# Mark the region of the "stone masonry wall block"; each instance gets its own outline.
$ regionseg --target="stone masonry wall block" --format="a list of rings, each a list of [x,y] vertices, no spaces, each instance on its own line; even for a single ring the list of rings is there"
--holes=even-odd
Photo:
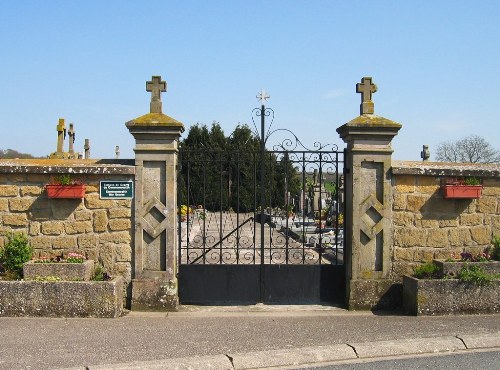
[[[99,194],[95,193],[90,193],[92,194],[87,194],[85,198],[85,204],[86,208],[91,209],[104,209],[113,208],[114,206],[113,200],[103,200],[99,199]]]
[[[29,196],[38,196],[42,194],[44,189],[43,187],[39,186],[22,186],[20,189],[21,195],[22,197]]]
[[[34,249],[42,249],[47,250],[52,248],[52,239],[46,236],[35,236],[30,238],[30,243]]]
[[[9,210],[8,203],[8,199],[4,198],[0,198],[0,212],[5,212]]]
[[[28,232],[30,236],[36,236],[40,234],[41,230],[41,223],[39,222],[34,221],[29,224],[29,230]]]
[[[428,236],[426,244],[428,247],[443,248],[449,246],[448,234],[447,230],[441,229],[430,229],[428,233]]]
[[[397,227],[399,228],[395,228],[394,237],[394,246],[406,247],[425,246],[427,238],[427,231],[425,230],[413,228],[401,228]]]
[[[434,219],[425,219],[417,218],[417,220],[415,222],[416,227],[429,228],[439,228],[439,221]]]
[[[405,248],[395,247],[394,250],[394,256],[395,260],[401,261],[413,261],[414,259],[414,249],[412,248]]]
[[[94,234],[84,234],[82,235],[78,235],[77,239],[78,247],[82,249],[87,248],[91,248],[97,246],[98,237]]]
[[[458,220],[456,219],[440,219],[438,222],[440,228],[453,227],[453,228],[458,227]]]
[[[9,208],[11,212],[23,212],[28,210],[32,206],[36,199],[37,198],[11,198],[13,199],[9,199]]]
[[[99,210],[94,212],[94,220],[93,225],[95,233],[96,232],[103,232],[107,231],[108,227],[108,219],[106,210]]]
[[[99,237],[99,244],[113,243],[118,244],[130,244],[131,240],[131,236],[130,232],[126,231],[118,231],[120,232],[115,232],[104,234],[100,234]]]
[[[25,213],[19,213],[15,214],[4,214],[2,217],[3,224],[7,226],[12,226],[16,227],[21,226],[27,227],[28,223],[27,217]]]
[[[85,209],[86,210],[79,210],[74,212],[74,216],[76,221],[87,221],[92,220],[93,212]]]
[[[129,219],[111,219],[110,218],[109,223],[110,230],[114,231],[118,231],[129,230],[131,227],[131,220]]]
[[[393,209],[396,211],[401,210],[405,210],[407,206],[406,194],[396,194],[394,195],[393,204]]]
[[[46,221],[41,223],[41,230],[42,234],[47,235],[60,235],[63,233],[64,229],[63,223],[59,221]]]
[[[80,233],[87,233],[92,232],[93,229],[91,221],[72,221],[70,222],[66,222],[64,223],[64,227],[66,234],[70,235]]]
[[[458,246],[470,245],[472,241],[471,237],[470,230],[469,228],[451,228],[448,232],[448,239],[451,246],[460,247]]]
[[[487,226],[483,226],[481,227],[475,227],[471,228],[471,237],[473,241],[480,245],[484,245],[486,246],[490,245],[492,237],[490,228],[486,227]]]
[[[434,257],[435,250],[431,248],[416,248],[414,255],[414,261],[417,262],[431,262]]]
[[[482,214],[462,214],[459,219],[461,227],[462,226],[476,226],[483,225],[483,221],[484,219]]]
[[[19,195],[19,187],[15,185],[0,185],[0,197],[15,197]]]
[[[127,244],[123,244],[121,245],[116,245],[115,247],[115,251],[116,261],[121,262],[126,262],[131,261],[132,251],[131,246]]]
[[[396,183],[395,188],[397,192],[398,193],[413,193],[415,190],[416,183],[416,179],[414,175],[411,175],[407,176],[398,176],[396,179]]]
[[[422,212],[422,209],[424,205],[428,200],[428,196],[416,195],[411,195],[411,194],[407,196],[407,210],[411,212]]]
[[[399,226],[410,227],[415,225],[415,214],[410,212],[394,212],[393,215],[393,221],[395,226]]]
[[[77,241],[76,237],[72,236],[58,236],[60,237],[53,238],[52,244],[54,249],[64,249],[69,250],[67,249],[73,250],[77,249]]]
[[[109,209],[109,217],[110,219],[117,218],[129,218],[130,220],[131,214],[131,209],[129,208],[113,208]]]
[[[495,214],[497,210],[497,198],[495,197],[483,197],[477,200],[477,211],[481,213],[484,213]]]

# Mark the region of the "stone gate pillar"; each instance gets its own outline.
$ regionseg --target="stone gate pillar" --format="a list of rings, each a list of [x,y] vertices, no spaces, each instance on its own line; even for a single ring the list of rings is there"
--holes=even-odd
[[[131,310],[176,310],[178,305],[177,268],[177,234],[176,230],[177,162],[179,137],[184,130],[183,124],[162,113],[161,91],[166,91],[166,83],[158,76],[153,76],[151,81],[146,83],[146,90],[152,93],[150,113],[127,122],[126,126],[135,139],[135,162],[136,170],[134,207],[135,205],[135,229],[133,263],[132,296]]]
[[[391,297],[393,281],[390,280],[392,247],[392,190],[390,173],[392,152],[391,141],[402,126],[400,124],[374,114],[374,105],[371,99],[372,94],[378,90],[370,77],[365,77],[357,85],[357,92],[362,94],[362,99],[359,116],[338,128],[337,132],[347,145],[345,184],[346,231],[344,256],[347,276],[346,299],[349,309],[389,308],[396,297]]]

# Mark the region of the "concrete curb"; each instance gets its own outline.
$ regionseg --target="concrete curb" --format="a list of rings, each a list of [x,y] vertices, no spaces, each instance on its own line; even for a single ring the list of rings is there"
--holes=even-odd
[[[371,342],[338,344],[334,345],[297,348],[286,350],[275,350],[228,354],[224,354],[196,357],[174,358],[163,360],[92,366],[67,369],[65,370],[129,370],[149,369],[156,370],[196,370],[200,369],[243,370],[300,366],[324,363],[332,363],[339,361],[411,355],[431,354],[462,351],[500,348],[500,332],[495,334],[452,336],[392,340]]]

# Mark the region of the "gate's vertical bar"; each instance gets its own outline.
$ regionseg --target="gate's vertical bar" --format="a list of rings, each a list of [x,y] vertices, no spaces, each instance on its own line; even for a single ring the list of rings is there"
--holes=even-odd
[[[237,155],[237,172],[236,170],[237,178],[237,187],[236,185],[237,192],[237,196],[236,225],[239,226],[240,225],[239,221],[240,207],[240,153],[238,150]],[[236,245],[236,264],[239,264],[240,258],[240,229],[239,227],[237,228]],[[230,199],[228,196],[228,201],[230,201]]]
[[[181,203],[182,191],[181,189],[183,180],[182,175],[182,164],[184,160],[183,156],[183,152],[180,148],[179,153],[179,159],[177,171],[177,197],[178,201],[177,208],[177,224],[178,230],[177,228],[178,242],[178,265],[180,266],[182,263],[182,239],[181,220],[180,209],[182,202]]]
[[[223,264],[222,258],[223,250],[223,241],[222,243],[223,235],[223,186],[222,182],[223,178],[223,156],[222,152],[219,152],[220,171],[219,180],[220,178],[219,185],[219,192],[220,196],[219,207],[220,208],[219,213],[220,217],[219,234],[220,245],[219,250],[220,255],[219,256],[219,260],[220,264]]]
[[[260,201],[261,205],[260,214],[260,248],[261,252],[260,265],[260,301],[264,303],[264,293],[265,287],[264,282],[264,267],[263,269],[264,261],[264,215],[265,193],[264,185],[265,185],[264,179],[265,173],[264,162],[265,164],[265,110],[264,99],[261,105],[261,138],[260,142],[261,146],[260,151],[261,149],[260,157],[261,157],[260,180],[261,184],[260,189]]]
[[[285,209],[286,225],[286,229],[287,231],[285,235],[285,264],[289,264],[289,239],[290,231],[289,233],[290,228],[289,223],[289,209],[290,203],[289,205],[288,186],[288,178],[289,174],[288,171],[288,167],[289,159],[288,152],[284,152],[285,172],[285,180],[284,178],[285,184],[284,183],[285,193]]]
[[[203,258],[202,263],[206,265],[206,247],[207,249],[206,242],[206,219],[207,215],[206,206],[206,165],[203,165],[203,161],[205,161],[205,156],[202,155],[201,158],[202,162],[203,184],[203,190],[202,188],[203,196],[203,208],[204,218],[203,216],[202,240]]]
[[[307,183],[306,182],[306,154],[307,153],[303,152],[302,157],[302,194],[303,198],[302,205],[302,220],[303,218],[302,227],[302,264],[305,264],[305,244],[308,242],[306,238],[306,213],[305,215],[306,207],[305,201],[306,197],[306,191],[309,191],[306,187]]]
[[[253,263],[255,264],[257,263],[256,252],[257,245],[256,240],[256,228],[257,222],[256,224],[257,206],[258,203],[257,198],[257,154],[254,150],[252,153],[253,165],[253,187],[254,185],[253,194],[254,202],[253,233]]]

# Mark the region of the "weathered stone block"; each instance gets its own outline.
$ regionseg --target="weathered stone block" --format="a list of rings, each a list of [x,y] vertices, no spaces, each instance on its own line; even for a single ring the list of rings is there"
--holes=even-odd
[[[500,183],[496,181],[495,186],[493,186],[490,184],[489,186],[485,185],[483,186],[482,195],[485,196],[500,196]]]
[[[77,238],[78,247],[82,249],[96,247],[98,242],[97,240],[97,236],[93,234],[86,234],[82,235],[79,235]]]
[[[76,249],[77,247],[76,237],[70,236],[60,236],[56,238],[53,238],[52,244],[54,249]]]
[[[33,221],[31,222],[30,222],[28,230],[29,230],[28,233],[30,236],[35,236],[39,235],[41,230],[41,226],[40,222]]]
[[[424,246],[427,238],[427,234],[426,230],[419,229],[415,228],[396,228],[394,234],[394,245],[402,247],[407,247]]]
[[[64,228],[66,233],[70,235],[80,233],[85,233],[92,232],[93,229],[91,221],[68,221],[64,223]]]
[[[104,209],[113,208],[114,205],[113,200],[103,200],[99,199],[99,194],[95,193],[90,193],[92,194],[87,194],[85,198],[85,204],[86,208],[91,209]]]
[[[33,248],[38,249],[50,249],[52,246],[52,239],[47,237],[41,236],[35,236],[30,238],[30,243]]]
[[[26,226],[28,225],[28,221],[25,213],[19,213],[17,214],[5,214],[2,216],[3,224],[7,226]]]
[[[75,211],[74,214],[75,220],[80,221],[87,221],[92,220],[92,215],[94,214],[90,211],[86,210],[77,210],[79,211]]]
[[[407,205],[406,204],[406,194],[395,194],[393,198],[393,210],[397,211],[400,210],[406,210]]]
[[[483,217],[485,217],[481,214],[475,213],[473,214],[464,214],[460,215],[459,219],[461,227],[462,226],[478,226],[483,224]]]
[[[458,227],[458,219],[440,219],[438,222],[439,227],[442,228],[449,228],[447,227],[453,228]]]
[[[428,233],[427,244],[427,246],[432,247],[436,247],[441,248],[449,246],[448,235],[448,231],[443,229],[430,229]]]
[[[478,244],[483,245],[489,245],[491,241],[491,233],[489,228],[485,226],[481,227],[474,227],[470,229],[471,235],[472,240]]]
[[[129,208],[112,208],[110,209],[109,210],[109,218],[130,218],[131,216],[131,209]]]
[[[107,242],[118,244],[130,244],[131,240],[131,237],[130,232],[120,231],[121,232],[116,232],[104,234],[99,235],[99,243],[102,244],[109,243]]]
[[[51,282],[29,281],[0,281],[0,316],[9,316],[13,317],[24,316],[47,317],[82,317],[115,318],[121,316],[123,312],[123,291],[124,281],[122,277],[118,277],[110,281],[65,281]]]
[[[21,193],[21,196],[37,196],[43,193],[43,187],[37,186],[22,186],[20,189]]]
[[[93,278],[94,272],[94,260],[87,260],[82,263],[67,263],[63,262],[49,263],[36,263],[33,261],[23,264],[23,276],[25,280],[33,280],[39,277],[45,277],[54,276],[60,278],[61,280],[74,281],[89,281]]]
[[[390,280],[367,280],[359,279],[350,281],[350,290],[348,306],[349,310],[385,309],[395,309],[401,305],[401,284]]]
[[[0,185],[0,197],[14,197],[19,195],[19,187],[15,185]]]
[[[439,221],[434,219],[421,219],[417,218],[416,222],[415,220],[415,224],[417,227],[426,228],[435,228],[435,229],[439,228]]]
[[[116,245],[115,248],[115,253],[116,261],[121,262],[127,262],[131,261],[132,251],[131,246],[126,244],[122,244],[124,245]]]
[[[46,221],[41,223],[41,230],[42,234],[47,235],[61,235],[64,229],[63,223],[59,221]]]
[[[496,313],[500,313],[500,280],[494,280],[491,285],[480,286],[462,282],[457,279],[418,279],[408,276],[403,276],[403,307],[407,313],[420,316],[421,315],[465,314],[475,314]]]
[[[415,214],[410,212],[394,212],[393,215],[393,222],[395,226],[402,226],[407,227],[414,226],[415,222]]]
[[[421,212],[423,207],[429,198],[427,196],[417,195],[411,195],[411,194],[407,196],[407,210],[413,212]]]
[[[108,220],[107,213],[105,210],[94,211],[94,220],[93,225],[95,233],[96,232],[103,232],[107,231],[108,224]]]
[[[412,175],[399,175],[395,177],[395,184],[396,182],[395,188],[398,193],[413,193],[415,190],[416,181],[416,177]]]
[[[167,281],[148,279],[134,279],[132,282],[132,302],[131,306],[132,310],[143,311],[177,311],[179,302],[178,303],[177,287],[173,284]]]
[[[118,231],[129,230],[131,227],[131,223],[130,219],[111,219],[110,221],[109,219],[109,224],[110,230],[114,231]]]
[[[394,259],[397,261],[413,261],[414,259],[414,250],[411,248],[406,248],[394,247]]]
[[[422,187],[439,187],[440,185],[440,179],[439,177],[429,176],[418,176],[417,179],[417,185],[419,188]]]
[[[449,229],[448,239],[451,246],[459,247],[462,246],[470,245],[472,240],[471,238],[470,229],[468,228],[452,228],[454,229]]]
[[[8,204],[8,199],[4,198],[0,198],[0,212],[5,212],[9,210]]]
[[[477,210],[478,212],[483,213],[495,214],[497,210],[497,201],[496,197],[483,197],[477,200]]]

